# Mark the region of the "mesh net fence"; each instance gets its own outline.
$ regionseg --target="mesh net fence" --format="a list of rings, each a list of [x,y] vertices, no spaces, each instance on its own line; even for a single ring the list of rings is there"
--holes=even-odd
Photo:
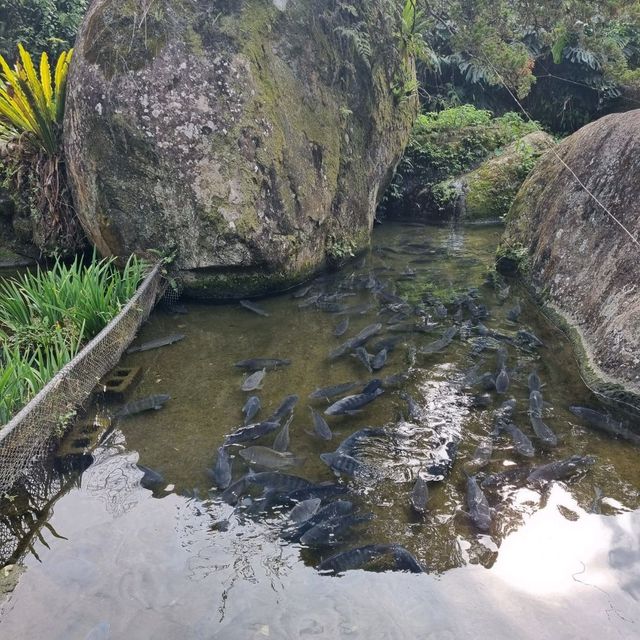
[[[0,430],[0,495],[7,492],[29,468],[33,462],[44,457],[49,449],[53,436],[59,433],[66,416],[72,415],[87,398],[103,376],[117,365],[124,351],[135,336],[141,324],[149,315],[160,292],[161,282],[160,265],[156,265],[144,280],[134,295],[117,316],[64,367],[55,376],[33,399]]]

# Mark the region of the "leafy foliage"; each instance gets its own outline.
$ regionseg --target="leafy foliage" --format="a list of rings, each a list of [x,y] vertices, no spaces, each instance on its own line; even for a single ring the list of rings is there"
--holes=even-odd
[[[78,258],[69,266],[57,260],[50,270],[31,273],[0,283],[0,339],[2,346],[0,353],[0,424],[6,422],[15,411],[32,397],[68,362],[75,356],[82,344],[97,334],[121,309],[134,293],[143,276],[147,265],[133,256],[122,271],[116,269],[112,260],[93,261],[85,267]]]
[[[0,0],[0,54],[7,59],[13,56],[18,44],[22,43],[26,49],[37,54],[46,51],[53,57],[72,46],[87,6],[87,0]]]
[[[68,69],[72,54],[72,50],[62,52],[58,58],[53,76],[46,51],[40,55],[39,74],[31,56],[21,44],[18,44],[19,60],[12,71],[4,56],[0,56],[0,140],[7,142],[27,133],[35,143],[41,145],[49,155],[54,155],[60,149],[60,129],[62,121]]]

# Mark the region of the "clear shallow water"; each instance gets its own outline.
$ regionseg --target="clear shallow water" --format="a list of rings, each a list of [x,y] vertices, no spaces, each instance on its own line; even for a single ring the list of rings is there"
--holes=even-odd
[[[179,331],[188,337],[174,346],[125,357],[123,364],[142,365],[145,375],[135,394],[168,393],[173,397],[163,410],[122,420],[80,479],[66,488],[45,517],[48,524],[23,558],[24,574],[1,608],[0,637],[111,638],[336,638],[640,638],[640,468],[638,447],[594,432],[568,411],[569,404],[597,405],[578,377],[568,344],[523,300],[524,312],[517,326],[505,319],[514,297],[499,305],[493,289],[483,285],[500,229],[451,230],[392,224],[376,229],[372,254],[317,285],[332,293],[354,272],[366,278],[371,272],[391,290],[417,304],[427,288],[445,300],[458,290],[478,286],[480,299],[492,312],[486,326],[510,335],[523,326],[534,331],[547,347],[529,352],[507,346],[511,388],[483,411],[469,406],[479,387],[465,388],[465,377],[476,364],[478,373],[496,370],[496,351],[488,350],[472,356],[475,334],[434,355],[418,356],[403,389],[389,389],[359,415],[328,419],[335,437],[328,443],[311,436],[310,403],[320,411],[327,404],[306,399],[316,387],[371,377],[355,358],[328,359],[327,352],[368,324],[390,320],[367,290],[339,302],[350,306],[376,302],[368,313],[354,316],[344,338],[333,338],[332,329],[343,317],[310,308],[301,310],[289,294],[260,301],[271,317],[265,319],[233,305],[213,307],[190,305],[188,317],[157,312],[140,334],[140,342]],[[286,508],[251,517],[220,501],[206,473],[225,435],[241,424],[240,408],[248,394],[239,391],[243,376],[232,363],[256,356],[290,358],[292,365],[267,373],[260,395],[265,418],[288,393],[300,395],[291,429],[291,450],[307,461],[289,472],[317,482],[335,478],[318,454],[334,450],[344,437],[365,426],[386,427],[390,437],[366,443],[357,455],[376,472],[354,479],[342,478],[360,512],[374,515],[337,548],[317,551],[283,541],[280,532]],[[545,422],[559,435],[559,446],[549,451],[537,446],[533,460],[519,457],[508,437],[498,437],[487,473],[541,464],[577,453],[598,457],[590,471],[542,490],[521,480],[486,491],[495,519],[489,534],[478,533],[466,515],[464,466],[479,442],[493,430],[494,412],[506,396],[518,399],[515,422],[533,439],[527,413],[527,375],[535,366],[544,384]],[[322,576],[314,569],[319,560],[339,550],[376,542],[400,542],[429,570],[423,575],[353,571],[340,577]],[[448,441],[460,442],[455,463],[446,481],[432,484],[428,513],[423,517],[410,511],[409,496],[415,476]],[[388,335],[402,336],[380,377],[408,370],[410,349],[433,342],[452,321],[455,304],[433,334],[385,333],[368,341],[367,348]],[[151,492],[141,487],[136,462],[160,471],[171,489]],[[408,391],[423,409],[420,419],[410,419],[401,391]],[[247,471],[237,452],[233,461],[235,478]],[[417,272],[415,279],[400,275],[408,267]],[[228,528],[214,525],[228,518]]]

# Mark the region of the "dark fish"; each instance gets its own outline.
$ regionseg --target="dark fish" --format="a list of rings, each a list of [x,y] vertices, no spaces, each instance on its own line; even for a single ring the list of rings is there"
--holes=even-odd
[[[298,304],[298,308],[301,309],[309,308],[317,303],[321,296],[320,294],[316,294],[311,296],[302,302]]]
[[[223,491],[220,497],[225,502],[229,504],[236,504],[239,499],[248,489],[250,484],[249,480],[252,475],[245,475]]]
[[[276,451],[283,452],[288,450],[290,443],[290,435],[289,430],[291,423],[293,419],[293,415],[291,415],[276,437],[273,444],[273,449]]]
[[[362,304],[346,308],[342,311],[337,314],[340,315],[344,315],[348,314],[351,315],[363,315],[372,309],[372,304]]]
[[[167,401],[171,399],[170,395],[162,394],[156,394],[147,397],[132,401],[122,406],[114,415],[114,417],[119,418],[135,415],[150,410],[160,410]]]
[[[282,534],[283,538],[290,541],[299,541],[302,535],[312,528],[323,522],[328,522],[342,516],[350,514],[353,510],[353,502],[342,500],[337,500],[322,508],[309,518],[295,527],[289,527],[284,530]]]
[[[347,317],[339,323],[334,329],[333,334],[335,337],[339,337],[343,335],[347,331],[351,318]]]
[[[383,349],[377,353],[371,362],[371,368],[376,371],[382,368],[386,363],[388,355],[387,349]]]
[[[372,356],[368,353],[364,347],[357,347],[352,355],[358,359],[365,367],[369,373],[372,373],[372,369],[371,364]]]
[[[355,381],[331,386],[323,388],[317,389],[309,395],[309,399],[324,399],[328,400],[332,397],[345,393],[360,385],[360,381]]]
[[[266,435],[276,430],[281,424],[277,421],[265,421],[260,423],[252,424],[240,428],[225,437],[225,445],[236,444],[257,439]]]
[[[248,300],[239,300],[239,304],[246,309],[254,313],[264,317],[268,317],[271,315],[263,309],[257,305]]]
[[[248,398],[248,399],[242,409],[245,416],[244,425],[247,426],[259,411],[261,407],[260,399],[256,396],[252,396]]]
[[[545,347],[544,343],[534,334],[528,331],[524,330],[519,330],[516,335],[516,338],[520,343],[530,347]]]
[[[488,407],[492,404],[493,400],[491,395],[487,393],[482,393],[484,394],[479,394],[472,397],[470,402],[470,406],[476,408],[484,408]]]
[[[293,394],[286,397],[281,404],[276,410],[267,420],[274,422],[278,422],[293,410],[299,399],[297,395]]]
[[[165,485],[165,480],[161,473],[143,465],[137,464],[135,465],[143,474],[139,481],[140,485],[144,488],[152,491]]]
[[[280,452],[267,447],[257,446],[252,446],[244,449],[240,450],[239,455],[249,463],[272,469],[285,469],[302,464],[305,459],[297,458],[290,452]]]
[[[243,382],[241,386],[241,391],[253,391],[262,388],[262,382],[266,374],[266,369],[250,374]]]
[[[362,345],[370,338],[380,332],[382,328],[382,324],[376,323],[367,326],[363,329],[354,337],[348,340],[330,353],[330,358],[336,358]]]
[[[331,440],[332,436],[331,430],[325,419],[312,408],[310,407],[310,412],[311,412],[314,425],[314,431],[316,435],[325,440]]]
[[[531,391],[529,399],[529,411],[531,415],[538,417],[542,417],[542,415],[544,404],[542,395],[539,391],[533,390],[535,391]]]
[[[494,428],[491,435],[499,435],[500,431],[511,421],[516,405],[516,400],[512,398],[503,403],[494,414]]]
[[[525,480],[531,470],[529,467],[514,467],[505,471],[489,475],[482,480],[481,485],[482,489],[494,489],[506,485],[520,482]]]
[[[521,304],[519,300],[517,300],[513,308],[509,309],[507,313],[507,319],[513,322],[517,322],[522,312],[522,308]]]
[[[273,472],[263,472],[249,475],[248,478],[249,483],[267,487],[274,490],[279,491],[290,492],[310,487],[312,483],[301,477]]]
[[[636,445],[640,445],[640,435],[633,432],[629,429],[621,422],[615,420],[610,416],[585,407],[576,406],[568,407],[573,414],[581,418],[591,426],[607,433],[624,439]]]
[[[231,483],[232,475],[230,458],[226,447],[224,446],[218,448],[218,453],[216,463],[213,470],[213,478],[215,483],[218,488],[223,490],[228,488]]]
[[[329,520],[318,524],[312,527],[300,537],[300,543],[309,546],[329,546],[337,544],[341,542],[340,537],[353,527],[373,519],[373,514],[360,515],[351,514]]]
[[[530,373],[528,377],[528,387],[530,392],[538,391],[539,392],[541,388],[541,381],[536,371]]]
[[[458,327],[454,326],[446,330],[442,337],[435,341],[419,349],[419,353],[424,354],[431,354],[436,353],[447,347],[452,341],[458,331]]]
[[[367,427],[359,430],[353,433],[344,440],[341,443],[336,450],[336,453],[340,453],[349,456],[353,456],[355,450],[360,442],[369,438],[382,437],[386,437],[388,434],[384,429]]]
[[[298,525],[310,519],[319,509],[322,501],[321,498],[310,498],[298,503],[291,511],[288,516],[288,519],[292,522]]]
[[[372,544],[338,553],[322,561],[318,566],[318,571],[338,573],[363,568],[377,558],[389,555],[393,557],[398,570],[407,570],[416,573],[423,573],[424,569],[414,557],[403,547],[397,544]]]
[[[306,296],[312,288],[313,285],[308,285],[297,291],[292,294],[292,297],[296,299],[302,298]]]
[[[411,419],[416,420],[420,420],[424,417],[424,413],[422,409],[409,394],[405,393],[401,393],[401,397],[406,400],[408,409],[408,414]]]
[[[509,434],[513,442],[517,452],[526,457],[533,457],[535,454],[535,450],[531,441],[514,423],[509,423],[504,426],[504,430]]]
[[[347,475],[352,476],[354,475],[364,468],[364,465],[351,456],[345,454],[337,450],[336,452],[320,454],[321,460],[330,467],[333,471]]]
[[[544,423],[540,417],[532,413],[530,415],[531,425],[537,437],[547,446],[556,446],[558,442],[556,434]]]
[[[422,513],[426,510],[426,506],[429,498],[428,487],[427,483],[419,474],[418,476],[411,493],[410,500],[411,504],[414,510]]]
[[[446,318],[448,314],[447,308],[441,303],[439,303],[434,306],[435,317],[442,319]]]
[[[569,477],[584,468],[594,464],[596,459],[592,456],[584,456],[574,455],[569,458],[551,463],[534,469],[528,476],[527,480],[530,482],[560,480],[565,479]]]
[[[291,364],[291,360],[282,359],[260,358],[255,358],[239,361],[234,364],[235,367],[244,369],[250,371],[258,371],[263,369],[270,370],[274,369],[280,366],[286,366]]]
[[[361,394],[371,394],[377,390],[377,389],[381,389],[383,385],[382,380],[378,379],[379,378],[374,378],[367,383],[362,389]]]
[[[303,501],[312,498],[319,498],[323,500],[347,493],[348,489],[347,485],[343,485],[332,483],[321,483],[312,485],[306,488],[297,490],[289,494],[289,498],[294,501]]]
[[[483,439],[476,449],[471,459],[466,465],[471,469],[477,470],[482,468],[488,464],[492,456],[493,446],[491,439]]]
[[[455,313],[454,314],[453,318],[455,322],[462,322],[463,318],[463,312],[462,307],[459,307]]]
[[[424,479],[430,482],[438,482],[444,480],[450,472],[453,467],[457,454],[458,444],[457,440],[449,440],[443,444],[433,452],[433,460],[428,464],[424,466],[421,475]]]
[[[478,485],[475,476],[467,476],[467,505],[470,517],[475,526],[480,530],[486,532],[490,529],[492,520],[490,508],[486,497]]]
[[[365,393],[348,396],[336,402],[326,409],[324,413],[327,415],[341,415],[350,414],[361,409],[362,407],[371,402],[384,392],[382,389],[378,388],[371,393]]]
[[[502,394],[506,393],[509,387],[509,377],[507,371],[503,365],[495,381],[495,385],[497,393]]]
[[[168,336],[149,341],[137,346],[133,346],[127,349],[126,353],[129,354],[146,351],[169,345],[173,344],[182,340],[185,338],[185,334],[173,334]]]
[[[384,388],[397,388],[402,386],[409,379],[410,375],[409,371],[405,371],[390,375],[384,378],[382,382]]]

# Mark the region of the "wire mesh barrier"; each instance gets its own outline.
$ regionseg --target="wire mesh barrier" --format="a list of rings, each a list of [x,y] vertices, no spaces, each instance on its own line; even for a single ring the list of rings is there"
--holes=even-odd
[[[0,430],[0,494],[6,493],[27,470],[34,461],[42,458],[47,453],[53,436],[59,433],[64,423],[87,398],[101,378],[118,363],[123,353],[135,336],[141,324],[149,315],[160,292],[161,282],[160,265],[156,265],[147,276],[134,295],[115,318],[66,365],[56,375],[33,399]]]

